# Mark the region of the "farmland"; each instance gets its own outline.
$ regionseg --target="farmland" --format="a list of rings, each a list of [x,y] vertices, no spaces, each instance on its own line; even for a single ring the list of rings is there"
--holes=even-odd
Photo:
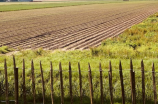
[[[141,22],[142,20],[155,13],[158,9],[157,3],[153,2],[133,2],[129,3],[119,3],[101,4],[89,5],[69,7],[55,8],[44,9],[30,10],[20,11],[2,12],[0,13],[1,17],[0,24],[1,31],[0,32],[0,46],[8,46],[14,49],[31,49],[42,48],[48,50],[62,49],[66,50],[73,49],[86,49],[92,46],[96,46],[100,45],[101,41],[109,37],[117,36],[126,29],[137,23]]]
[[[92,75],[94,91],[94,103],[96,104],[100,103],[99,66],[99,62],[102,62],[103,76],[103,81],[104,89],[103,93],[105,98],[104,102],[110,104],[109,98],[110,99],[108,80],[109,59],[111,60],[113,69],[112,80],[113,84],[114,104],[121,104],[121,93],[119,77],[119,60],[122,60],[126,100],[126,104],[131,104],[130,73],[129,66],[129,58],[133,58],[134,71],[136,72],[136,92],[137,104],[142,104],[141,89],[141,72],[140,63],[141,59],[144,59],[145,71],[145,76],[146,100],[147,104],[153,103],[153,96],[152,73],[151,68],[152,62],[155,62],[155,66],[156,72],[158,67],[157,52],[155,47],[157,47],[156,43],[158,39],[157,36],[157,28],[158,14],[152,15],[158,11],[158,2],[128,2],[124,3],[115,3],[99,4],[75,6],[56,8],[52,8],[29,10],[17,11],[1,12],[0,29],[0,45],[1,43],[0,53],[6,53],[13,50],[18,50],[19,52],[4,54],[0,54],[0,81],[4,88],[4,59],[7,59],[9,90],[9,100],[12,100],[14,95],[14,88],[13,63],[11,55],[14,54],[15,56],[17,66],[19,69],[19,87],[22,88],[22,81],[23,57],[25,60],[26,76],[26,87],[27,93],[26,95],[28,102],[33,102],[32,90],[31,67],[31,61],[33,58],[35,71],[36,99],[37,103],[41,103],[42,91],[41,74],[39,65],[39,61],[41,60],[43,67],[47,104],[51,103],[50,98],[50,60],[53,64],[54,92],[54,102],[58,104],[60,103],[60,87],[61,85],[59,81],[59,62],[62,62],[64,84],[65,104],[69,104],[70,100],[69,89],[69,70],[68,62],[70,61],[72,66],[72,84],[73,100],[75,104],[79,104],[79,90],[78,67],[77,63],[80,62],[82,75],[83,87],[83,104],[90,104],[88,77],[88,62],[90,63],[92,71]],[[22,89],[19,89],[19,98],[22,104],[23,103],[22,96]],[[0,100],[5,100],[4,96],[1,96],[5,90],[2,90]],[[146,46],[144,50],[139,51],[140,46]],[[128,47],[130,51],[127,54],[123,53]],[[144,22],[137,25],[131,26],[142,21]],[[148,50],[151,50],[149,55],[144,52],[148,52]],[[134,54],[139,52],[140,56]],[[32,50],[22,50],[24,49],[34,49]],[[158,82],[156,78],[156,85]],[[150,17],[144,21],[147,17]],[[99,45],[99,47],[93,47]]]

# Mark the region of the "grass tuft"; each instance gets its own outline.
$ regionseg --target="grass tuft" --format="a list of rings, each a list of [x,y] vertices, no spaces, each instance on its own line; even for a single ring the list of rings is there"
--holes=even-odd
[[[6,46],[2,46],[1,48],[0,46],[0,54],[5,54],[12,51],[14,50]]]

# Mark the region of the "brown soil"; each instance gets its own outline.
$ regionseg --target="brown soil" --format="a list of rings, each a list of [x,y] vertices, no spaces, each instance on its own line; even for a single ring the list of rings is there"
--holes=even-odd
[[[131,27],[131,26],[140,22],[149,16],[157,12],[158,10],[158,3],[154,2],[140,2],[138,3],[121,3],[99,4],[92,5],[76,6],[69,7],[53,8],[46,9],[26,10],[20,11],[4,12],[0,13],[1,18],[0,21],[0,46],[5,45],[16,49],[20,48],[25,49],[33,49],[41,47],[51,50],[58,49],[86,49],[92,46],[98,46],[101,42],[103,40],[109,37],[117,36],[126,29]]]

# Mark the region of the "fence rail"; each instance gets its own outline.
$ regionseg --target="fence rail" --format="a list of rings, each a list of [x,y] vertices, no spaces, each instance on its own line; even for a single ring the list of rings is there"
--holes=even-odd
[[[88,72],[89,88],[89,96],[91,104],[94,104],[94,97],[93,95],[94,91],[92,77],[92,72],[99,72],[100,94],[100,100],[101,104],[106,103],[106,102],[104,99],[105,97],[103,93],[104,87],[103,82],[104,80],[102,71],[103,72],[108,72],[109,88],[110,104],[114,104],[113,91],[114,91],[113,87],[112,76],[112,71],[113,73],[112,67],[111,60],[109,63],[109,70],[107,71],[103,71],[102,68],[101,63],[99,63],[99,70],[95,71],[93,71],[91,70],[91,66],[88,62],[88,70],[86,71],[81,71],[80,67],[80,63],[78,63],[78,71],[72,71],[71,67],[71,63],[69,61],[69,70],[62,70],[62,66],[60,61],[59,64],[59,70],[53,70],[52,62],[50,62],[50,82],[51,96],[50,96],[52,104],[55,104],[54,95],[54,90],[53,85],[54,81],[53,74],[54,71],[58,71],[60,78],[60,91],[61,97],[60,95],[61,100],[61,104],[64,104],[64,90],[63,77],[63,73],[61,72],[67,71],[69,75],[68,80],[69,78],[69,88],[70,104],[74,104],[73,97],[73,91],[72,72],[78,72],[79,76],[78,75],[79,83],[79,100],[80,104],[84,103],[83,102],[83,91],[82,72]],[[7,62],[5,58],[4,63],[4,65],[3,70],[4,68],[5,84],[5,99],[1,99],[0,103],[4,103],[9,104],[10,101],[15,102],[15,104],[19,104],[20,100],[19,99],[19,80],[20,80],[18,76],[19,76],[18,68],[16,66],[15,58],[13,55],[13,62],[14,68],[13,66],[14,72],[14,88],[15,90],[14,95],[14,99],[16,100],[9,100],[9,90],[8,75],[7,70],[8,70],[7,66]],[[142,84],[141,88],[142,90],[141,92],[142,98],[141,100],[142,104],[145,104],[146,102],[145,74],[145,72],[149,72],[152,73],[153,89],[154,99],[153,97],[154,104],[158,103],[157,102],[157,94],[156,87],[155,74],[158,73],[158,72],[155,72],[155,67],[153,62],[152,69],[152,71],[144,71],[144,63],[142,59],[141,64],[141,76]],[[133,64],[131,59],[130,62],[130,69],[125,71],[129,71],[130,73],[130,83],[131,89],[130,87],[131,93],[131,98],[132,104],[136,104],[136,81],[135,72],[133,69]],[[123,71],[121,61],[119,63],[119,70],[117,70],[119,73],[120,80],[120,84],[122,104],[125,104],[126,100],[125,94],[124,81]],[[31,90],[32,88],[33,99],[32,103],[35,104],[37,103],[36,100],[35,74],[34,70],[34,63],[32,59],[31,66],[31,79],[32,83]],[[22,95],[23,103],[26,104],[27,104],[26,90],[25,73],[25,61],[23,58],[22,78],[22,89]],[[46,90],[44,77],[43,72],[42,64],[40,60],[40,68],[42,84],[42,98],[43,104],[46,104],[46,98],[45,94]],[[2,90],[2,83],[0,83],[0,91],[3,91]]]

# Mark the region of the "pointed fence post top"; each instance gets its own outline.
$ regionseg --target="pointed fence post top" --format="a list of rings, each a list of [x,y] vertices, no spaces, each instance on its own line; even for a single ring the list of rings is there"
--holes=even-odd
[[[101,63],[99,63],[99,71],[102,71]]]
[[[16,67],[15,56],[13,54],[13,63],[15,69]]]
[[[89,62],[88,65],[88,70],[91,71],[91,67]]]
[[[80,71],[80,63],[78,61],[78,67]]]
[[[144,63],[142,59],[141,62],[141,66],[144,66]]]
[[[155,66],[153,61],[152,66],[152,71],[155,72]]]
[[[31,64],[33,64],[33,58],[31,61]]]
[[[133,63],[131,58],[130,60],[130,68],[132,72],[133,70]]]
[[[50,61],[50,69],[52,69],[53,68],[52,61]]]
[[[121,60],[119,62],[119,71],[122,71],[122,67]]]
[[[40,67],[42,70],[42,63],[40,59]]]
[[[5,67],[7,63],[6,58],[5,57],[4,62]]]
[[[69,62],[69,72],[71,69],[71,62]]]
[[[6,62],[6,58],[5,57],[4,62]]]
[[[111,61],[109,61],[109,71],[112,71],[112,68]]]

